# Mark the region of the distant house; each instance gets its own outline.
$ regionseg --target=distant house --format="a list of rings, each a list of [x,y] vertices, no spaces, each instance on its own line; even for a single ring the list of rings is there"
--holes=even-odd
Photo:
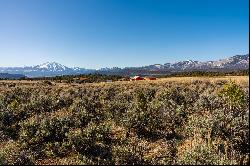
[[[144,80],[156,80],[156,78],[154,77],[144,77]]]
[[[106,80],[106,82],[112,82],[112,80]]]
[[[135,76],[131,78],[130,77],[130,81],[134,81],[143,80],[143,78],[139,76]]]

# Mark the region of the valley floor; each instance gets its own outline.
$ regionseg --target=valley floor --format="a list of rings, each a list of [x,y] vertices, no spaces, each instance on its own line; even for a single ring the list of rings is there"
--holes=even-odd
[[[118,84],[124,84],[131,83],[129,84],[138,83],[144,83],[148,82],[152,83],[165,82],[180,82],[191,83],[196,80],[213,82],[220,81],[228,81],[230,80],[240,84],[241,83],[245,84],[249,84],[249,76],[221,76],[217,77],[175,77],[161,78],[157,78],[157,80],[149,80],[131,81],[117,81],[110,83],[110,82],[106,84],[113,84],[111,83]],[[0,83],[8,83],[25,84],[27,85],[32,84],[39,83],[43,80],[28,81],[30,80],[0,80]],[[73,85],[77,85],[94,84],[100,84],[98,83],[83,83],[85,84],[70,83]],[[64,83],[55,83],[58,85],[68,85],[70,84]],[[104,82],[100,83],[102,84],[106,83]]]

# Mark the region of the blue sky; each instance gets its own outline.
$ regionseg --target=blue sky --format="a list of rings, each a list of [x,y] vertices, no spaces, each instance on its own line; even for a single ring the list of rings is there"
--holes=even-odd
[[[139,66],[160,63],[173,62],[190,59],[203,61],[220,59],[238,54],[248,54],[249,46],[249,4],[248,0],[0,0],[0,66],[15,66],[34,65],[49,61],[55,61],[68,66],[78,66],[88,68]]]

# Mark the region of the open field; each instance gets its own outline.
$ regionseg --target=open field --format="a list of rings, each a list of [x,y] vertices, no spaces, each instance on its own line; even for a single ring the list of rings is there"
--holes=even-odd
[[[222,81],[228,81],[230,80],[235,82],[238,84],[249,84],[249,76],[220,76],[218,77],[175,77],[163,78],[159,78],[156,80],[148,80],[132,81],[134,82],[128,81],[116,81],[112,83],[116,83],[120,84],[135,83],[142,83],[149,82],[153,83],[164,82],[178,82],[187,83],[191,83],[196,80],[207,81],[211,82]],[[0,80],[0,84],[3,83],[10,83],[23,84],[27,85],[42,82],[37,80],[32,81],[26,80]],[[58,85],[69,85],[66,83],[55,83]],[[84,83],[87,84],[94,84],[92,83]],[[72,84],[75,85],[80,85],[78,84]],[[98,84],[100,83],[95,83]],[[110,84],[109,82],[108,84]]]
[[[225,81],[230,80],[235,81],[237,83],[249,83],[249,76],[226,76],[222,77],[178,77],[164,78],[160,80],[165,81],[179,81],[184,82],[191,81],[191,82],[195,80],[209,81],[214,82],[221,80],[227,80]]]
[[[249,82],[249,76],[231,76],[227,77],[176,77],[147,81],[120,81],[109,83],[91,83],[77,84],[55,83],[49,84],[43,81],[0,81],[0,164],[114,164],[118,165],[123,164],[165,164],[169,165],[190,164],[245,164],[249,163]]]

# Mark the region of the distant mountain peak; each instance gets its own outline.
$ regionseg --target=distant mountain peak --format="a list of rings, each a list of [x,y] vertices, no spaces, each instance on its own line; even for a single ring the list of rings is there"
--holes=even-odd
[[[47,62],[43,63],[34,67],[34,68],[38,69],[42,69],[52,71],[63,71],[69,69],[69,68],[63,65],[56,62]]]

